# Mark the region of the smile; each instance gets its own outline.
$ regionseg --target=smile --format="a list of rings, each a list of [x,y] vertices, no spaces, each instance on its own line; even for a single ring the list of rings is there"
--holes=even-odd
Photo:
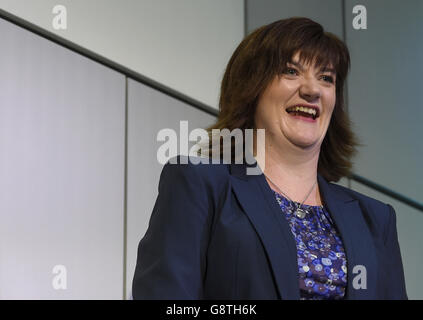
[[[286,112],[291,115],[295,117],[300,117],[298,118],[306,119],[310,121],[315,122],[315,119],[319,117],[320,113],[318,108],[313,106],[310,107],[306,106],[296,105],[298,106],[293,106],[286,109]]]

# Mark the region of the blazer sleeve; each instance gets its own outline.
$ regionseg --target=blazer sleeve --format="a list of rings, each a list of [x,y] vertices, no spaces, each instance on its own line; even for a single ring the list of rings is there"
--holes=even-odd
[[[198,172],[198,165],[190,164],[171,164],[167,162],[162,170],[159,183],[159,192],[151,216],[146,234],[140,242],[138,248],[137,262],[132,285],[132,294],[134,299],[161,299],[165,300],[172,299],[201,299],[203,295],[203,279],[206,267],[206,253],[210,229],[209,208],[209,202],[204,180],[200,176]]]
[[[396,222],[396,214],[394,208],[388,204],[389,210],[389,217],[386,234],[385,241],[386,252],[387,260],[386,258],[387,264],[383,267],[387,268],[387,276],[385,281],[388,283],[385,294],[386,294],[386,299],[408,299],[406,291],[405,279],[399,244],[398,240]]]

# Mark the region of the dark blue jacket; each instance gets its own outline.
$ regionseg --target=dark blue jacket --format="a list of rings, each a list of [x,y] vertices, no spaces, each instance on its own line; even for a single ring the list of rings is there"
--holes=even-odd
[[[163,168],[160,178],[158,196],[150,220],[148,230],[139,244],[137,262],[132,289],[133,299],[299,299],[299,281],[295,239],[263,174],[257,175],[246,175],[246,168],[250,165],[238,164],[167,164]],[[397,236],[395,211],[391,206],[344,187],[328,182],[318,173],[318,182],[323,202],[337,226],[344,244],[347,258],[347,299],[407,299],[402,262]],[[361,288],[352,285],[356,276],[361,278]],[[353,273],[354,266],[365,266],[366,275],[361,268]],[[363,289],[363,275],[367,280]]]

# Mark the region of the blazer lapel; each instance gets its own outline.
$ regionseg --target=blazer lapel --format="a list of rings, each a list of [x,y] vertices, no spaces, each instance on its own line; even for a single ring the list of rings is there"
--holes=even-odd
[[[276,216],[282,214],[275,199],[272,195],[270,191],[265,189],[263,183],[265,183],[263,174],[254,176],[250,176],[246,175],[246,166],[241,164],[232,164],[231,168],[233,176],[232,181],[233,190],[237,198],[259,236],[263,244],[268,256],[279,293],[282,299],[292,300],[300,298],[299,293],[299,288],[298,271],[295,239],[291,233],[288,223],[277,223],[282,220]]]
[[[281,211],[263,174],[257,175],[246,175],[247,166],[253,167],[259,164],[255,163],[253,165],[245,164],[231,164],[232,184],[234,193],[262,241],[271,265],[279,293],[282,299],[299,299],[299,281],[296,244],[288,223],[285,219],[280,219]],[[332,186],[318,173],[318,181],[321,194],[325,206],[329,212],[340,234],[347,257],[347,286],[346,299],[373,299],[376,295],[377,273],[377,265],[376,254],[371,235],[358,202],[348,194]],[[353,287],[354,277],[364,274],[354,270],[354,266],[364,266],[366,271],[366,289],[357,289]]]
[[[347,286],[346,299],[373,299],[376,297],[377,273],[378,264],[377,266],[376,252],[369,229],[364,219],[364,214],[357,200],[353,198],[348,194],[332,186],[318,173],[318,180],[319,186],[324,203],[336,225],[342,239],[347,259]],[[366,280],[366,289],[354,288],[354,282],[361,282],[359,281],[354,281],[354,277],[358,277],[357,280],[364,275],[362,267],[365,267],[366,279],[362,278],[362,280]],[[357,270],[353,269],[358,266]]]

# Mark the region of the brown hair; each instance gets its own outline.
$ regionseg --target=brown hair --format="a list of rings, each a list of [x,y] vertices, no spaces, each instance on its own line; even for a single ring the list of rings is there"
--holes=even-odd
[[[351,175],[352,164],[351,159],[356,152],[356,147],[359,143],[351,128],[351,122],[345,109],[343,89],[345,80],[350,66],[350,58],[348,49],[344,43],[335,35],[325,31],[321,25],[308,18],[294,17],[288,19],[280,20],[256,29],[243,40],[235,50],[228,63],[222,80],[219,104],[219,115],[216,123],[206,129],[208,133],[210,147],[212,142],[212,129],[226,129],[232,130],[238,128],[242,130],[255,128],[254,119],[256,107],[260,96],[275,76],[280,75],[296,52],[300,53],[299,59],[301,63],[315,61],[316,67],[327,66],[331,63],[336,71],[336,103],[326,135],[322,143],[318,163],[318,171],[327,181],[337,181],[342,177]]]

